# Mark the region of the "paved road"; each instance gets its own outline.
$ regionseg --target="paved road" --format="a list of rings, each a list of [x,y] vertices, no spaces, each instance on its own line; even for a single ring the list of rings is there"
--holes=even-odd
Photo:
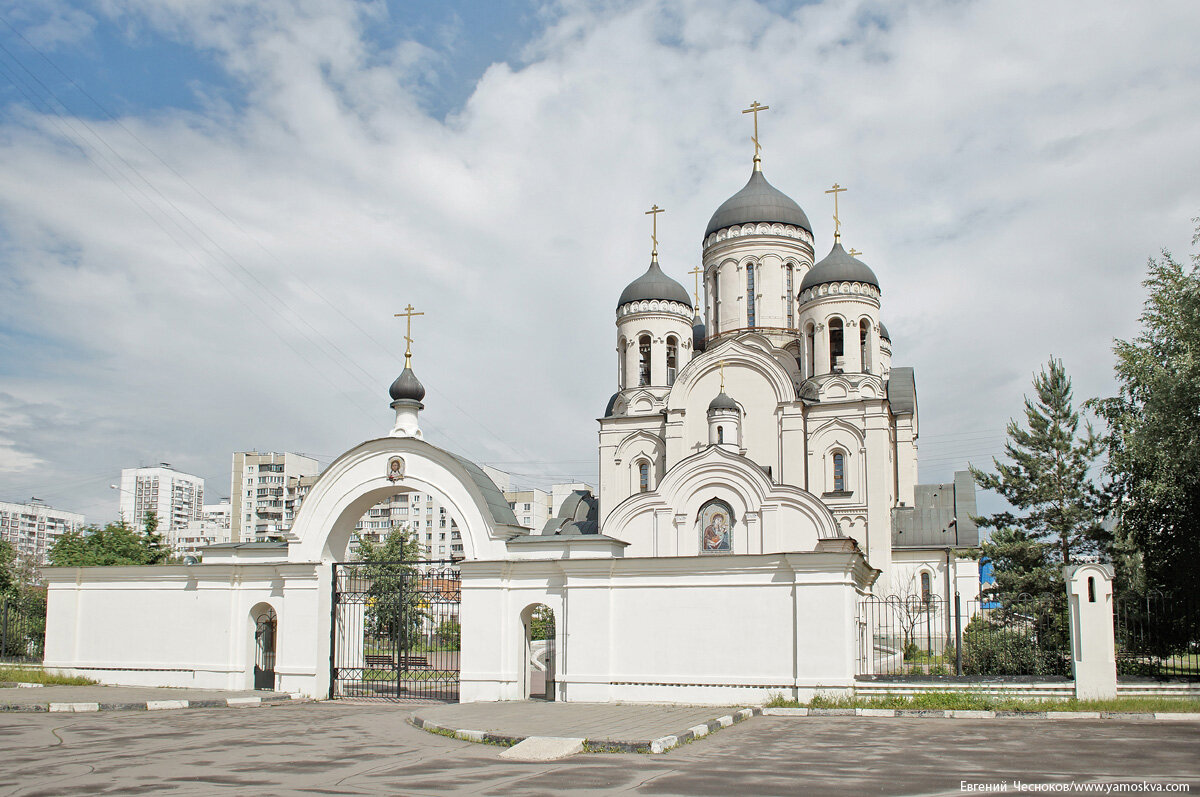
[[[629,792],[658,795],[960,794],[960,781],[1187,781],[1200,793],[1200,724],[1144,721],[950,720],[846,718],[755,718],[660,756],[590,754],[546,764],[510,763],[497,758],[500,749],[427,734],[404,722],[412,708],[321,703],[254,708],[72,715],[0,714],[0,794],[41,795],[120,794],[453,794],[538,795]]]

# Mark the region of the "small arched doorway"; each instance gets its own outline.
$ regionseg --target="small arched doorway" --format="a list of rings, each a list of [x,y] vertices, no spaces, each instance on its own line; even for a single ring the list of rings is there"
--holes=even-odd
[[[524,693],[525,699],[551,701],[555,700],[556,688],[556,620],[553,610],[544,604],[532,604],[522,612],[523,635],[524,643],[522,652]]]
[[[253,689],[258,690],[275,690],[276,686],[275,668],[278,618],[274,608],[268,604],[259,604],[252,611],[252,620],[254,624],[254,650]]]

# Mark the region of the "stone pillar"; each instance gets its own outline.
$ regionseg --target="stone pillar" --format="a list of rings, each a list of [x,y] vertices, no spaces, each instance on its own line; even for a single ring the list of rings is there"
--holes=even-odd
[[[1076,697],[1080,699],[1111,699],[1117,696],[1112,582],[1113,570],[1110,564],[1083,564],[1064,567],[1063,571],[1069,603],[1071,648]]]

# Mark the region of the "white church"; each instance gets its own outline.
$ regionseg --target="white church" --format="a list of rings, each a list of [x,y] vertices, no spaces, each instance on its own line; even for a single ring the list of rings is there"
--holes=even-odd
[[[648,269],[629,283],[615,304],[616,389],[599,420],[599,491],[574,494],[538,534],[521,529],[499,490],[481,468],[422,439],[419,416],[425,392],[408,358],[390,393],[395,422],[384,435],[351,448],[320,474],[284,542],[213,545],[200,565],[49,569],[46,665],[112,683],[227,688],[271,687],[319,698],[340,696],[349,671],[359,686],[385,669],[400,694],[429,671],[454,684],[441,696],[464,701],[522,700],[542,689],[546,700],[740,703],[852,690],[872,654],[859,609],[868,595],[979,596],[979,567],[963,550],[978,546],[973,482],[963,473],[946,485],[917,484],[918,409],[913,368],[892,367],[892,341],[881,319],[883,289],[874,271],[842,246],[836,220],[831,249],[819,260],[811,222],[797,203],[766,181],[756,142],[750,181],[716,208],[703,231],[695,295],[661,270],[655,241]],[[463,560],[436,578],[439,603],[452,604],[462,650],[387,657],[370,641],[337,568],[346,569],[354,523],[381,499],[405,491],[433,494],[454,517],[463,540]],[[554,617],[551,653],[530,638],[535,610]]]

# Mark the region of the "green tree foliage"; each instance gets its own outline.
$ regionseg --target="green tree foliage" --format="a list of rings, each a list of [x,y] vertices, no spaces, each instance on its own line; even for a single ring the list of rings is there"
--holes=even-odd
[[[1061,581],[1057,566],[1073,562],[1079,555],[1102,551],[1108,539],[1100,524],[1100,496],[1089,473],[1103,446],[1089,422],[1082,425],[1079,412],[1074,408],[1071,383],[1060,360],[1052,358],[1033,380],[1036,399],[1025,398],[1025,429],[1015,419],[1008,422],[1005,452],[1009,464],[993,458],[994,474],[973,467],[969,469],[979,485],[1002,495],[1020,514],[1007,511],[976,519],[981,527],[998,530],[983,548],[983,554],[995,563],[998,587],[1034,593],[1056,590]]]
[[[1140,316],[1141,331],[1132,341],[1117,340],[1114,347],[1119,395],[1093,402],[1098,415],[1107,422],[1108,470],[1112,479],[1111,495],[1118,517],[1118,551],[1135,565],[1139,553],[1147,586],[1193,594],[1200,588],[1200,425],[1200,252],[1192,255],[1190,267],[1183,265],[1164,249],[1161,258],[1148,260],[1148,275],[1143,284],[1149,293]],[[1193,246],[1200,242],[1200,219],[1193,220],[1197,225]]]
[[[11,594],[15,591],[15,578],[12,569],[16,559],[16,552],[8,542],[0,539],[0,597]]]
[[[535,641],[553,639],[555,635],[555,625],[553,611],[542,603],[535,607],[531,617],[530,638]]]
[[[143,532],[148,559],[147,564],[158,564],[167,562],[170,557],[170,552],[163,539],[162,535],[158,533],[159,520],[156,511],[147,511],[144,517]]]
[[[416,647],[427,615],[418,582],[421,576],[415,564],[421,557],[421,547],[415,533],[395,525],[381,542],[375,542],[365,537],[358,537],[358,558],[368,565],[362,569],[362,577],[368,582],[367,632],[378,644],[394,644],[397,650],[407,653]]]
[[[143,533],[130,528],[124,521],[118,521],[101,528],[91,527],[80,532],[70,532],[61,536],[49,552],[50,563],[54,566],[73,567],[159,564],[167,559],[167,551],[159,545],[155,548],[152,540]]]

